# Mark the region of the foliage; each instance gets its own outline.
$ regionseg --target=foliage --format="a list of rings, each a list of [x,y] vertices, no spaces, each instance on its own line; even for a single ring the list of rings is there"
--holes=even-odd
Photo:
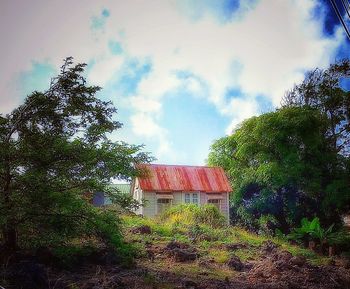
[[[25,99],[24,103],[7,115],[0,117],[0,221],[5,247],[13,250],[19,245],[25,245],[30,240],[35,243],[64,244],[73,238],[94,236],[113,246],[121,246],[122,241],[118,217],[110,212],[95,209],[85,201],[86,191],[103,191],[112,178],[129,179],[139,173],[134,164],[151,160],[148,154],[141,152],[142,146],[130,145],[123,142],[111,142],[107,136],[121,127],[121,123],[115,120],[116,109],[111,103],[100,100],[95,96],[101,88],[94,86],[88,86],[83,75],[85,64],[73,65],[72,58],[67,58],[58,76],[52,80],[50,87],[46,92],[35,91]]]
[[[227,226],[215,228],[203,224],[185,225],[175,235],[171,233],[171,226],[166,222],[167,220],[145,218],[137,216],[123,215],[122,219],[125,227],[126,237],[131,242],[136,243],[146,248],[150,242],[156,246],[163,246],[173,239],[180,242],[189,244],[196,247],[200,255],[204,260],[213,258],[219,263],[227,261],[227,258],[233,254],[237,256],[242,260],[250,260],[260,258],[261,251],[260,248],[268,239],[279,245],[284,250],[288,251],[294,255],[300,255],[304,256],[311,262],[318,265],[327,263],[330,258],[323,257],[308,249],[292,244],[284,238],[268,237],[264,235],[259,235],[240,227]],[[134,234],[132,229],[141,225],[146,225],[152,227],[152,234],[148,235]],[[226,250],[227,246],[231,244],[241,244],[242,248],[234,251]],[[153,269],[157,261],[151,263]],[[217,267],[214,268],[216,273]],[[162,263],[161,267],[165,265]],[[202,265],[200,268],[203,269]]]
[[[244,121],[230,136],[224,137],[213,143],[208,159],[209,165],[222,166],[228,175],[235,192],[232,198],[232,221],[252,229],[272,232],[279,228],[285,235],[293,227],[297,226],[302,218],[317,216],[325,225],[340,224],[340,216],[350,209],[350,160],[349,156],[350,132],[350,93],[342,85],[350,76],[350,60],[343,60],[324,70],[317,69],[307,74],[305,80],[286,94],[282,108]],[[273,216],[274,222],[266,221],[267,216]]]
[[[278,221],[273,215],[269,214],[265,215],[261,215],[259,219],[258,218],[259,233],[267,235],[273,235],[274,232],[273,229],[274,228],[278,225]],[[276,230],[274,231],[278,230],[279,229],[274,229]]]
[[[225,217],[216,206],[211,204],[206,204],[208,205],[201,205],[200,209],[196,215],[196,220],[198,223],[205,224],[212,227],[222,227],[226,225],[227,221]]]
[[[220,249],[214,248],[212,248],[208,250],[208,256],[214,260],[216,260],[214,261],[220,264],[224,264],[227,263],[230,258],[230,256],[229,252],[226,251],[219,248]]]
[[[288,236],[289,239],[298,240],[318,240],[320,244],[322,244],[329,240],[333,231],[334,224],[333,224],[326,229],[322,227],[320,223],[319,218],[315,217],[310,222],[307,218],[303,218],[301,221],[301,227],[295,228],[292,231]]]
[[[181,205],[172,206],[162,214],[161,218],[164,222],[169,223],[173,225],[191,225],[202,224],[207,225],[213,227],[221,227],[225,225],[226,221],[225,217],[221,214],[217,207],[213,205],[208,204],[208,205],[199,206],[194,204],[179,204]]]
[[[329,150],[331,150],[338,155],[338,159],[328,160],[328,170],[334,173],[328,178],[332,178],[332,182],[328,183],[325,192],[328,196],[323,204],[329,211],[336,210],[338,214],[350,210],[350,192],[349,188],[350,176],[350,92],[344,84],[350,79],[350,59],[344,59],[331,65],[326,69],[316,69],[307,73],[305,78],[302,82],[286,93],[282,102],[283,107],[309,107],[317,109],[327,120],[326,125],[326,129],[323,133]]]
[[[343,228],[336,231],[334,230],[334,226],[333,224],[327,228],[321,226],[319,219],[315,218],[311,221],[305,218],[303,218],[301,222],[301,227],[295,228],[292,231],[287,237],[290,239],[298,241],[317,241],[321,246],[325,244],[331,245],[335,245],[338,250],[345,251],[350,251],[350,233],[347,229]]]
[[[328,240],[329,244],[334,245],[335,245],[345,252],[346,250],[349,254],[350,250],[350,233],[348,229],[347,228],[343,228],[339,230],[334,232],[329,236]]]
[[[350,59],[345,59],[332,64],[326,69],[316,69],[307,73],[305,78],[302,82],[286,93],[282,102],[283,106],[288,107],[311,107],[316,109],[328,118],[327,127],[325,134],[330,146],[336,151],[346,156],[350,156],[350,91],[345,90],[343,84],[345,79],[350,77]]]
[[[136,200],[135,200],[131,194],[122,193],[116,189],[111,188],[107,188],[104,194],[111,200],[112,204],[116,205],[117,212],[118,211],[120,211],[125,213],[127,212],[131,212],[138,209],[139,207],[144,205],[143,203]]]
[[[180,204],[178,205],[169,207],[166,211],[164,211],[160,217],[163,222],[169,223],[175,225],[191,225],[196,223],[196,216],[201,208],[197,205],[193,204]]]
[[[220,139],[212,145],[208,161],[210,165],[222,166],[228,174],[235,192],[232,201],[233,220],[252,229],[257,229],[268,216],[273,217],[269,230],[280,229],[284,232],[288,232],[289,228],[299,223],[302,216],[320,213],[322,201],[326,203],[325,179],[332,185],[332,180],[329,175],[327,169],[329,163],[338,157],[327,148],[323,132],[326,128],[326,120],[316,109],[295,107],[281,109],[274,112],[251,118],[243,122],[241,126],[231,135]]]

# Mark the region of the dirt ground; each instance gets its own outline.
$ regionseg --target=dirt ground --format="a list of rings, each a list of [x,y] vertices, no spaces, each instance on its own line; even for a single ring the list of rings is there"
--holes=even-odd
[[[299,288],[304,289],[350,289],[350,260],[337,257],[326,265],[312,265],[303,256],[294,256],[269,240],[259,245],[254,245],[241,242],[217,245],[210,243],[210,247],[203,250],[199,244],[157,239],[145,239],[141,233],[133,233],[134,246],[138,246],[140,254],[136,258],[134,266],[128,269],[121,267],[116,260],[109,255],[109,251],[101,251],[98,255],[82,260],[79,266],[75,266],[73,270],[64,270],[38,262],[38,258],[34,259],[27,258],[7,267],[6,270],[0,270],[0,288],[11,289],[111,289],[117,288],[124,289],[246,289],[295,289]],[[40,255],[49,257],[49,251],[45,250]],[[214,250],[218,255],[209,254],[210,250]]]
[[[227,289],[231,288],[248,289],[263,289],[306,288],[317,289],[321,288],[334,289],[343,289],[350,288],[350,273],[349,264],[336,262],[332,265],[320,266],[315,266],[307,263],[303,257],[294,257],[288,252],[281,250],[272,244],[267,244],[261,248],[261,259],[242,262],[237,266],[239,259],[235,258],[232,262],[224,265],[199,257],[195,260],[191,259],[187,261],[186,257],[177,260],[175,250],[183,250],[183,254],[196,252],[189,246],[173,246],[168,244],[160,245],[148,245],[147,255],[138,259],[134,269],[122,269],[116,266],[86,266],[75,272],[49,272],[50,288],[54,289],[68,288],[95,289],[99,288],[150,289],[169,289],[173,288],[182,289]]]

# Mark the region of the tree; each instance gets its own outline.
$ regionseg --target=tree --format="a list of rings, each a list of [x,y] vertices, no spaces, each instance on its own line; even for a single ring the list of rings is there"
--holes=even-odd
[[[350,78],[350,59],[345,59],[334,64],[331,64],[328,69],[316,69],[307,73],[305,78],[302,82],[286,93],[282,101],[282,107],[301,107],[305,106],[315,108],[327,117],[328,121],[328,128],[325,134],[330,146],[336,152],[348,157],[350,156],[350,92],[344,88],[345,81]]]
[[[52,80],[50,87],[46,92],[35,91],[25,99],[25,102],[6,116],[0,116],[0,221],[5,249],[14,251],[19,244],[24,245],[31,239],[37,242],[64,242],[74,237],[93,235],[106,238],[111,227],[119,225],[116,218],[92,207],[84,199],[84,195],[87,191],[104,190],[106,185],[115,177],[127,179],[139,174],[134,164],[151,161],[150,155],[141,151],[142,146],[127,144],[123,142],[111,142],[107,136],[120,128],[123,124],[113,119],[117,109],[109,102],[102,101],[96,97],[100,87],[87,85],[83,75],[85,64],[74,65],[72,58],[67,58],[64,63],[58,76]],[[117,226],[116,233],[109,241],[118,241],[119,234]]]
[[[328,128],[328,119],[315,108],[305,107],[289,107],[246,120],[232,135],[219,139],[212,145],[208,160],[209,165],[215,165],[222,166],[228,174],[234,190],[232,202],[235,221],[254,229],[265,226],[272,228],[278,228],[285,232],[300,222],[301,218],[316,215],[329,222],[340,214],[350,199],[350,193],[346,184],[349,180],[344,164],[338,154],[329,148],[325,134]],[[333,202],[332,199],[343,199],[340,203]]]

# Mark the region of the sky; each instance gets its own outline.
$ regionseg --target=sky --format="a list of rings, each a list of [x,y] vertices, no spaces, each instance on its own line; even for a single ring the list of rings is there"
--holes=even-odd
[[[125,125],[110,136],[113,140],[145,145],[144,150],[152,153],[158,163],[171,164],[204,165],[211,145],[214,140],[231,133],[234,128],[246,118],[270,111],[279,106],[284,93],[302,80],[306,72],[317,67],[324,68],[338,59],[350,56],[350,44],[328,0],[149,0],[112,0],[93,1],[89,0],[30,0],[0,0],[0,50],[2,57],[0,69],[0,113],[6,114],[22,103],[25,97],[33,91],[47,89],[51,78],[57,74],[65,56],[73,56],[76,63],[81,62],[88,64],[85,74],[89,84],[102,86],[98,96],[105,100],[111,100],[118,110],[117,119]]]

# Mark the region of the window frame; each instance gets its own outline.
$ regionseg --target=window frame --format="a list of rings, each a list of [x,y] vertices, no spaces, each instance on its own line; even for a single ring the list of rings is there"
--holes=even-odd
[[[197,193],[192,193],[192,203],[198,205],[199,205],[199,194]],[[194,199],[195,194],[196,196]],[[197,202],[194,201],[195,199],[196,201]]]
[[[164,211],[160,212],[159,207],[160,205],[164,207],[167,206],[168,208],[172,206],[173,204],[173,200],[169,198],[157,198],[156,201],[156,215],[158,215],[162,213]]]
[[[200,192],[184,192],[183,195],[183,203],[188,204],[193,204],[200,205]],[[196,202],[193,201],[196,200]]]
[[[215,206],[221,211],[222,204],[222,200],[220,199],[208,199],[207,202],[207,204],[211,204]],[[214,201],[216,202],[213,202]]]

